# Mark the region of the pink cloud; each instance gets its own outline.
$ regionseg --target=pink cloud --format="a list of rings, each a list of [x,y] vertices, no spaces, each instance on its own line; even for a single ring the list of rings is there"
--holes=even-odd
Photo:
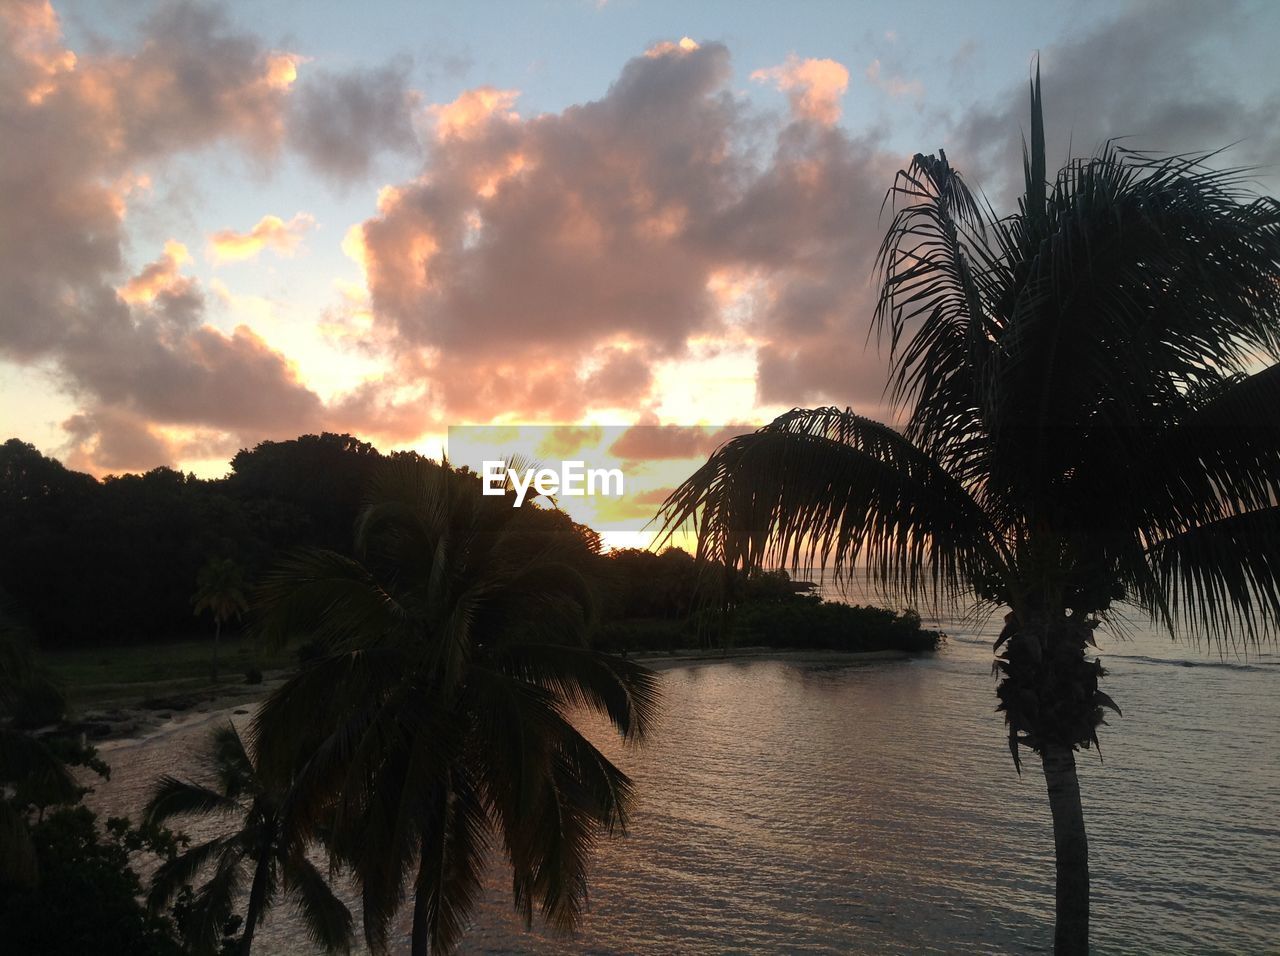
[[[300,245],[304,234],[314,226],[314,218],[305,213],[298,213],[287,222],[274,215],[263,216],[250,230],[243,232],[227,229],[217,231],[209,237],[209,251],[216,262],[237,261],[252,258],[268,247],[282,256],[291,256]]]
[[[792,53],[783,64],[765,69],[758,69],[751,74],[751,79],[760,82],[771,82],[779,89],[787,93],[794,117],[829,126],[838,122],[841,114],[840,101],[848,87],[849,73],[846,67],[833,59],[800,59]]]

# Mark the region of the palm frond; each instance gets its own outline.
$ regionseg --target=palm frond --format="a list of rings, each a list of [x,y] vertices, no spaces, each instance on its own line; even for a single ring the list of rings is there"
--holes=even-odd
[[[368,637],[394,633],[405,624],[406,614],[398,601],[358,562],[333,552],[311,549],[292,552],[264,577],[257,591],[255,603],[259,610],[258,635],[269,644],[279,646],[294,638],[307,637],[337,649],[369,642]]]
[[[542,688],[569,705],[593,710],[605,715],[624,738],[642,740],[650,729],[660,703],[660,678],[657,673],[635,662],[588,649],[554,644],[512,644],[501,648],[496,658],[496,666],[504,673]]]
[[[304,856],[298,855],[288,860],[284,868],[284,888],[290,895],[312,943],[328,952],[349,953],[353,938],[353,917],[346,905],[336,896],[324,876]]]
[[[730,440],[666,500],[660,515],[668,532],[697,518],[701,551],[730,565],[814,565],[832,560],[839,575],[862,559],[884,587],[917,596],[927,591],[952,593],[980,574],[996,574],[1006,566],[1001,534],[966,489],[929,457],[893,429],[845,411],[831,408],[790,412],[755,433]]]
[[[907,203],[897,211],[879,249],[877,264],[883,279],[872,325],[883,342],[887,335],[891,365],[890,390],[897,405],[915,404],[907,436],[933,454],[955,450],[959,439],[983,433],[980,404],[994,337],[999,332],[984,301],[984,269],[975,269],[975,259],[990,272],[1000,259],[986,244],[987,217],[942,152],[938,157],[917,154],[909,169],[899,174],[889,196]]]
[[[232,914],[242,888],[244,874],[241,860],[235,854],[224,853],[219,859],[212,877],[196,891],[187,910],[183,928],[184,943],[195,956],[212,956],[218,952],[224,928]]]
[[[201,871],[223,856],[228,854],[235,859],[239,858],[241,847],[237,833],[215,838],[192,846],[171,859],[164,861],[152,876],[147,899],[148,906],[154,913],[166,909],[182,887],[194,885]]]
[[[350,720],[353,714],[375,713],[404,675],[407,662],[403,652],[397,647],[378,646],[365,650],[353,650],[326,656],[295,673],[263,702],[252,721],[249,735],[256,751],[261,773],[285,789],[322,742]]]
[[[430,796],[428,824],[424,831],[415,891],[414,933],[425,933],[431,952],[448,953],[455,949],[469,923],[470,915],[481,893],[484,861],[488,844],[489,820],[480,792],[468,774],[459,772],[448,775],[442,787]]]
[[[158,780],[151,797],[144,809],[144,818],[150,823],[160,824],[178,816],[192,816],[216,813],[233,814],[243,812],[243,808],[236,800],[211,788],[166,775]]]
[[[1154,579],[1174,618],[1190,625],[1195,633],[1213,638],[1235,639],[1242,636],[1255,643],[1263,638],[1264,628],[1280,626],[1280,557],[1274,545],[1280,540],[1280,506],[1271,506],[1225,517],[1172,536],[1153,545],[1148,551]]]

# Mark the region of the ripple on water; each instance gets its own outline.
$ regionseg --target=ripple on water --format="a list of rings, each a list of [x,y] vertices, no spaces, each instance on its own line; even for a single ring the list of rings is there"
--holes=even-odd
[[[496,866],[465,951],[479,953],[1044,952],[1051,937],[1052,843],[1046,800],[1033,766],[1019,778],[1010,763],[994,701],[989,636],[973,635],[930,658],[845,665],[767,661],[721,662],[665,671],[663,716],[647,747],[623,748],[594,723],[586,729],[639,783],[640,802],[626,838],[603,841],[592,865],[590,913],[572,941],[525,930],[509,915],[506,878]],[[1126,712],[1103,732],[1104,760],[1089,752],[1079,760],[1094,869],[1094,942],[1101,953],[1275,951],[1274,929],[1280,925],[1280,754],[1274,733],[1280,717],[1280,669],[1252,659],[1247,667],[1170,667],[1168,645],[1147,634],[1106,660],[1109,690]],[[95,799],[112,812],[138,807],[154,777],[189,763],[203,729],[177,727],[147,742],[116,742],[103,749],[114,774]],[[282,909],[259,936],[262,952],[298,952],[298,928]]]

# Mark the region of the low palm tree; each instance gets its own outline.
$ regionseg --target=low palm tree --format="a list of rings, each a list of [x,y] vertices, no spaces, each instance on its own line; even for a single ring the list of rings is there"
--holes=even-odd
[[[213,732],[207,757],[211,785],[166,776],[160,779],[145,810],[146,822],[158,825],[177,818],[215,817],[227,821],[229,830],[191,847],[160,866],[153,878],[147,904],[154,910],[164,910],[185,886],[193,886],[203,873],[209,875],[194,894],[181,926],[186,944],[194,954],[216,953],[225,927],[241,897],[248,877],[247,907],[238,952],[249,955],[255,933],[271,907],[285,897],[293,901],[313,942],[329,952],[349,952],[352,935],[352,916],[308,858],[304,832],[292,826],[288,791],[267,786],[237,731],[229,725]]]
[[[195,616],[207,611],[213,616],[215,624],[215,636],[212,665],[212,679],[216,682],[218,678],[218,658],[221,629],[224,623],[234,618],[238,618],[249,609],[245,591],[243,569],[231,558],[210,558],[201,569],[197,578],[197,589],[192,598]]]
[[[572,930],[583,911],[588,853],[600,834],[624,826],[633,784],[570,721],[576,707],[599,712],[627,739],[642,739],[655,711],[656,675],[634,663],[593,651],[587,644],[592,594],[582,571],[591,556],[581,535],[559,513],[482,494],[476,476],[411,458],[387,466],[357,527],[357,560],[327,551],[297,552],[266,579],[260,593],[264,637],[275,642],[302,635],[318,643],[324,653],[271,695],[255,719],[254,733],[265,764],[284,777],[295,773],[307,817],[329,824],[334,860],[350,866],[361,887],[365,937],[374,951],[386,951],[390,921],[408,893],[413,896],[411,953],[448,952],[458,943],[481,889],[482,870],[492,848],[510,861],[515,907],[531,923],[535,905],[554,928]]]
[[[1092,746],[1110,698],[1098,688],[1102,665],[1087,654],[1097,626],[1117,603],[1136,605],[1179,635],[1259,639],[1280,614],[1280,507],[1280,217],[1280,202],[1249,197],[1238,174],[1207,169],[1203,157],[1151,157],[1107,145],[1093,158],[1073,160],[1047,184],[1039,74],[1032,82],[1031,142],[1024,155],[1025,191],[1016,213],[1000,219],[973,197],[945,156],[917,155],[890,190],[898,208],[880,251],[883,280],[876,321],[890,345],[892,396],[909,414],[901,431],[838,408],[790,411],[756,433],[729,441],[668,499],[662,517],[669,529],[695,521],[702,555],[739,565],[832,561],[840,574],[861,563],[875,583],[913,601],[939,597],[1009,610],[997,649],[998,695],[1015,764],[1024,748],[1039,755],[1048,790],[1057,859],[1056,952],[1087,952],[1089,907],[1088,852],[1074,752]]]

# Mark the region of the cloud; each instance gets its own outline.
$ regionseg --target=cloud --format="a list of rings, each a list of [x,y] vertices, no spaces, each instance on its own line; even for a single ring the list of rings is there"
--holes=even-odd
[[[688,426],[642,423],[627,428],[609,448],[609,454],[628,461],[677,460],[704,458],[729,439],[754,430],[754,426],[729,425],[717,427],[701,425]]]
[[[1051,173],[1071,155],[1088,155],[1110,138],[1125,137],[1124,145],[1162,152],[1202,152],[1237,143],[1215,161],[1230,166],[1260,164],[1259,177],[1274,188],[1274,157],[1280,149],[1280,133],[1273,118],[1280,113],[1280,92],[1274,83],[1261,85],[1233,62],[1211,54],[1215,47],[1235,42],[1257,28],[1252,21],[1259,12],[1234,1],[1210,5],[1182,0],[1175,3],[1134,2],[1088,32],[1048,45],[1040,51],[1048,152]],[[1026,79],[1018,79],[990,103],[955,116],[942,144],[974,181],[1007,204],[1021,185],[1021,140],[1029,121]]]
[[[924,84],[917,80],[907,80],[898,74],[884,75],[880,59],[875,59],[870,63],[865,72],[866,77],[871,84],[887,93],[890,97],[899,98],[908,96],[919,98],[924,95]]]
[[[274,215],[263,216],[248,232],[241,233],[230,229],[219,230],[209,237],[209,253],[216,262],[239,261],[254,257],[268,247],[280,255],[291,256],[301,243],[303,235],[314,226],[314,218],[308,214],[299,213],[287,222]]]
[[[858,135],[839,123],[850,71],[833,60],[799,58],[750,74],[787,94],[787,113],[758,110],[739,91],[725,45],[667,40],[632,58],[597,97],[548,114],[521,109],[519,91],[481,85],[425,110],[408,84],[408,64],[333,72],[236,28],[216,6],[169,4],[144,23],[135,43],[68,50],[48,2],[13,0],[0,6],[0,124],[13,147],[0,152],[0,357],[51,371],[78,407],[65,426],[78,460],[106,469],[154,465],[157,458],[320,428],[345,429],[401,444],[447,421],[633,419],[645,409],[662,407],[662,382],[700,382],[699,358],[735,353],[728,373],[765,408],[830,402],[880,414],[885,360],[867,344],[883,195],[906,158],[881,129]],[[385,186],[342,246],[362,268],[365,288],[346,293],[319,321],[324,333],[383,362],[384,373],[326,404],[254,330],[213,328],[185,246],[129,234],[125,219],[150,174],[161,179],[175,158],[216,148],[267,168],[291,148],[321,174],[344,185],[371,179],[385,153],[422,151],[418,172]],[[1051,156],[1065,156],[1068,134],[1084,149],[1115,133],[1139,133],[1143,145],[1179,149],[1215,146],[1255,134],[1238,149],[1239,162],[1270,159],[1277,145],[1275,87],[1250,88],[1191,54],[1251,29],[1249,8],[1188,6],[1153,18],[1144,4],[1123,10],[1102,26],[1043,49]],[[1001,205],[1017,175],[1026,99],[1021,81],[992,103],[940,116],[939,145]],[[209,253],[219,261],[271,249],[287,255],[312,223],[302,214],[289,221],[267,216],[245,234],[225,229],[209,238]],[[887,55],[866,76],[892,95],[920,95]],[[210,287],[225,302],[236,294],[221,284]]]
[[[121,410],[107,407],[93,412],[81,412],[70,417],[62,426],[70,438],[71,446],[66,462],[72,469],[122,472],[128,470],[140,471],[172,463],[175,451],[163,437],[153,432],[145,420]]]
[[[465,91],[451,103],[431,106],[427,110],[434,120],[436,137],[444,141],[453,138],[467,138],[494,121],[515,121],[520,117],[509,109],[519,97],[519,90],[501,90],[488,86]]]
[[[691,342],[755,343],[761,358],[760,394],[772,402],[799,381],[804,387],[782,401],[813,397],[870,406],[880,399],[883,365],[861,351],[870,305],[868,286],[880,200],[900,161],[870,141],[854,140],[831,122],[848,71],[831,61],[792,61],[786,73],[798,106],[785,124],[753,111],[731,91],[732,68],[724,45],[663,43],[627,63],[604,97],[551,114],[521,116],[515,91],[480,87],[432,110],[437,131],[420,176],[382,189],[377,214],[353,230],[344,246],[366,272],[373,337],[393,356],[415,355],[434,413],[448,420],[488,420],[501,413],[531,420],[574,420],[592,408],[635,410],[648,399],[656,365],[688,360]],[[772,140],[763,162],[757,149],[762,128]],[[801,365],[820,356],[815,374],[803,375]]]
[[[839,120],[841,113],[840,101],[848,87],[849,75],[848,69],[837,61],[829,59],[800,59],[792,53],[783,64],[766,69],[758,69],[751,74],[751,79],[760,82],[771,82],[788,95],[792,112],[795,117],[831,126]]]
[[[313,167],[332,180],[345,183],[368,176],[378,155],[384,152],[407,153],[418,148],[411,117],[419,104],[419,96],[408,87],[408,61],[399,60],[380,68],[337,73],[321,70],[305,78],[293,98],[288,123],[288,143],[309,161]]]
[[[194,287],[193,281],[181,275],[180,270],[182,266],[191,262],[191,257],[185,245],[175,240],[170,240],[165,243],[162,257],[149,264],[139,273],[128,280],[118,291],[120,298],[129,305],[151,305],[160,295],[170,296],[190,294]]]
[[[670,41],[662,41],[655,44],[646,50],[644,55],[651,59],[669,56],[678,56],[698,50],[700,46],[697,42],[688,36],[684,36],[678,42]]]
[[[269,47],[233,28],[218,8],[191,4],[167,5],[145,23],[136,48],[126,51],[104,46],[80,56],[63,46],[57,14],[44,0],[13,0],[0,7],[0,118],[8,147],[0,152],[0,276],[0,357],[47,368],[82,409],[65,423],[71,457],[81,466],[96,470],[159,465],[172,445],[165,429],[217,430],[232,436],[291,435],[320,421],[319,399],[297,379],[287,361],[245,328],[227,335],[203,324],[204,295],[196,279],[181,272],[191,259],[183,244],[169,240],[160,256],[131,275],[127,265],[125,219],[130,199],[147,180],[139,167],[157,168],[174,155],[225,142],[264,162],[276,153],[282,139],[284,106],[301,58]]]

